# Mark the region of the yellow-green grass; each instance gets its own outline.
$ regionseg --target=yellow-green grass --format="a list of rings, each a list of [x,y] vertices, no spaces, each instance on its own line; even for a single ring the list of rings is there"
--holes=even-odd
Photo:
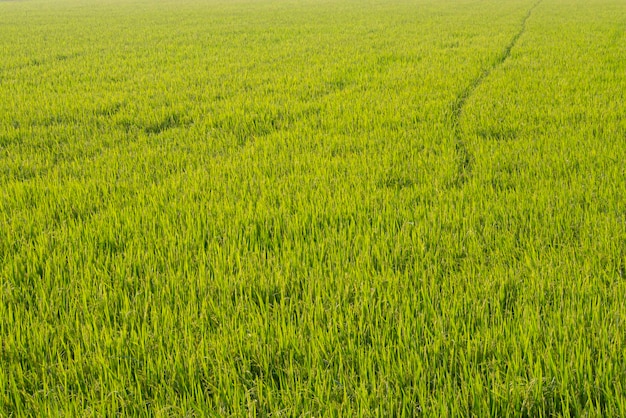
[[[28,0],[0,2],[0,416],[529,416],[626,416],[626,224],[626,32],[626,8],[621,0],[443,0],[266,0],[250,1]]]

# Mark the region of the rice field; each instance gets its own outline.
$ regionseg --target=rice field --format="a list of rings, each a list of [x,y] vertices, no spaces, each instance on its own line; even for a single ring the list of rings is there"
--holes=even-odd
[[[0,0],[0,417],[54,416],[341,417],[626,417],[626,3],[619,0]]]

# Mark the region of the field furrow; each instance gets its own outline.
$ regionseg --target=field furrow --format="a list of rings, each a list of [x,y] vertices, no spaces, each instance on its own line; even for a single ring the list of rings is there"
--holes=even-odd
[[[505,62],[509,58],[511,51],[515,46],[518,40],[526,30],[526,22],[530,17],[532,12],[541,2],[541,0],[531,6],[525,15],[522,21],[519,29],[513,36],[505,47],[502,52],[491,65],[483,70],[477,77],[473,79],[465,89],[457,96],[452,105],[452,123],[455,141],[455,150],[457,155],[458,165],[457,175],[454,184],[461,187],[471,176],[473,155],[470,153],[463,137],[463,133],[460,127],[460,123],[466,103],[470,97],[489,75]]]

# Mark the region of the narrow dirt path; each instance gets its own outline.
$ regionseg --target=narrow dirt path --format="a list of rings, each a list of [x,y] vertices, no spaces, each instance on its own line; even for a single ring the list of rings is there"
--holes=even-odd
[[[506,61],[509,57],[513,48],[526,29],[526,24],[534,9],[543,1],[539,0],[530,7],[523,19],[519,29],[510,40],[500,55],[491,66],[485,69],[460,93],[452,104],[451,121],[454,130],[455,148],[458,163],[458,167],[456,177],[453,183],[454,187],[461,187],[468,181],[472,173],[473,157],[469,151],[461,132],[460,123],[465,106],[468,100],[489,75]]]

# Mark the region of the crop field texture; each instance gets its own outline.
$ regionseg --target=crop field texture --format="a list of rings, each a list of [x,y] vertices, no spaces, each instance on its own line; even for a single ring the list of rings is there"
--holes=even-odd
[[[51,416],[206,416],[589,417],[626,416],[626,3],[621,0],[0,0],[0,417]]]

